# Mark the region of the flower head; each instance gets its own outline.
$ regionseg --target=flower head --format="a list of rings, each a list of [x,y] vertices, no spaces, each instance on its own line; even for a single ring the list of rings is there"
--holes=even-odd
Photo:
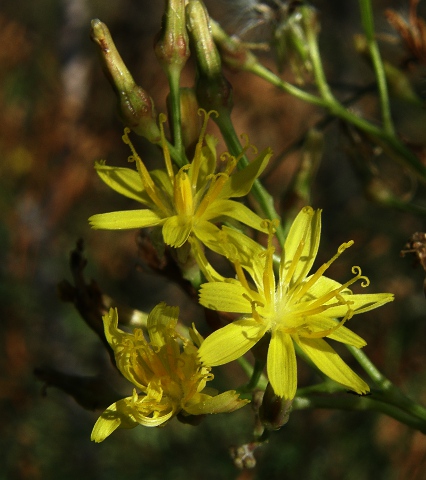
[[[202,284],[199,303],[211,309],[242,314],[241,318],[211,334],[203,343],[199,351],[200,359],[208,365],[220,365],[236,359],[248,351],[268,332],[271,336],[267,357],[267,371],[270,382],[276,394],[290,400],[296,395],[297,381],[295,343],[322,372],[335,381],[360,394],[370,391],[368,385],[352,371],[329,344],[325,341],[325,337],[360,348],[367,343],[344,325],[352,316],[378,307],[392,300],[394,296],[386,293],[372,294],[354,294],[348,287],[360,279],[363,288],[369,284],[368,279],[361,275],[360,267],[352,267],[353,277],[343,285],[323,275],[330,266],[353,242],[343,243],[333,258],[324,264],[314,273],[310,273],[319,247],[321,223],[320,210],[315,211],[310,207],[305,207],[297,216],[289,232],[280,260],[277,279],[274,273],[273,257],[274,249],[270,242],[266,250],[247,237],[223,226],[226,238],[223,243],[223,250],[235,265],[237,278]],[[246,277],[245,271],[249,274],[252,281]]]
[[[229,198],[245,196],[250,190],[255,179],[262,173],[273,153],[268,148],[247,166],[239,171],[235,171],[239,160],[248,147],[236,158],[227,153],[220,156],[225,163],[224,169],[216,174],[216,148],[217,140],[213,136],[205,135],[206,124],[210,114],[205,114],[205,120],[192,162],[182,167],[176,172],[173,166],[162,127],[161,132],[163,140],[162,144],[166,169],[149,172],[135,150],[128,136],[127,128],[122,140],[130,146],[133,153],[129,160],[135,160],[137,169],[110,167],[101,162],[96,165],[96,170],[104,182],[118,192],[143,204],[145,208],[140,210],[120,211],[94,215],[88,219],[93,228],[106,229],[124,229],[162,226],[164,242],[173,247],[181,247],[191,235],[208,245],[212,234],[218,229],[213,224],[224,219],[234,219],[255,229],[262,230],[262,219],[243,204]]]
[[[94,426],[91,439],[99,443],[118,428],[133,428],[139,424],[150,427],[160,426],[177,414],[190,415],[198,415],[213,413],[231,412],[245,405],[247,401],[239,399],[235,391],[228,391],[218,395],[210,388],[206,389],[206,383],[213,379],[210,366],[202,365],[197,357],[198,345],[202,342],[202,338],[195,329],[189,329],[193,341],[181,337],[176,331],[178,307],[169,307],[163,303],[156,306],[148,316],[147,325],[149,341],[146,340],[141,329],[137,329],[132,333],[125,332],[118,328],[118,318],[117,311],[112,309],[104,317],[105,335],[114,351],[118,369],[134,386],[132,395],[116,402],[105,410]]]

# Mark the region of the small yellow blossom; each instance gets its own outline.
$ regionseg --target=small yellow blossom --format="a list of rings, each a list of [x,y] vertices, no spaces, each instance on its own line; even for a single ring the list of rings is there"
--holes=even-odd
[[[378,307],[393,300],[393,295],[388,293],[370,294],[354,294],[348,287],[360,279],[363,288],[369,284],[368,279],[361,275],[360,267],[352,267],[353,277],[343,285],[323,275],[327,269],[354,242],[342,243],[333,259],[322,265],[315,273],[310,273],[319,247],[321,224],[321,211],[306,206],[297,216],[287,237],[280,260],[277,280],[274,271],[274,248],[270,242],[266,250],[247,237],[224,226],[225,240],[222,244],[223,251],[234,264],[238,278],[202,284],[199,302],[206,307],[216,310],[243,314],[241,318],[218,330],[205,339],[199,351],[200,359],[208,365],[220,365],[237,359],[251,348],[268,332],[271,336],[267,357],[267,374],[276,395],[291,400],[296,394],[297,382],[295,343],[322,372],[335,381],[360,394],[368,392],[370,387],[356,374],[349,367],[323,338],[327,338],[360,348],[366,345],[365,341],[343,325],[353,316]],[[245,270],[253,281],[246,277]]]
[[[103,163],[98,163],[95,168],[103,181],[116,191],[143,204],[146,208],[140,210],[120,211],[94,215],[88,220],[94,229],[125,229],[161,226],[164,242],[173,247],[181,247],[192,234],[207,246],[217,229],[213,224],[224,219],[232,219],[262,231],[262,219],[243,204],[229,198],[234,197],[241,197],[248,194],[256,178],[263,172],[273,152],[268,148],[260,154],[247,167],[235,172],[239,160],[247,148],[236,158],[227,153],[219,157],[226,162],[224,170],[216,173],[216,138],[205,134],[206,124],[210,114],[205,114],[205,121],[196,147],[193,161],[175,172],[162,128],[162,144],[166,169],[149,172],[135,150],[128,136],[127,128],[122,140],[131,147],[132,155],[129,160],[135,160],[137,170],[107,166]]]
[[[118,312],[112,309],[104,317],[105,335],[115,354],[117,366],[124,377],[134,385],[133,394],[112,404],[98,419],[93,429],[91,437],[94,442],[101,442],[118,428],[133,428],[139,424],[150,427],[160,426],[177,414],[188,415],[201,415],[211,413],[231,412],[244,406],[248,401],[240,399],[236,391],[229,391],[216,395],[217,391],[206,387],[206,383],[214,378],[209,367],[201,364],[197,354],[202,338],[195,329],[190,329],[191,341],[180,336],[176,331],[179,307],[169,307],[163,303],[156,306],[148,316],[147,325],[149,341],[146,340],[141,329],[135,329],[133,333],[127,333],[118,328]]]

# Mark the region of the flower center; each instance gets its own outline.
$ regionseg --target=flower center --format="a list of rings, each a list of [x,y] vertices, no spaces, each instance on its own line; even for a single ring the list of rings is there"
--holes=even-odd
[[[355,276],[345,283],[331,282],[322,276],[329,267],[353,242],[348,242],[340,246],[337,253],[327,262],[320,267],[315,273],[291,286],[291,278],[280,279],[272,304],[266,313],[268,317],[271,329],[279,329],[289,334],[297,334],[303,336],[319,338],[325,337],[345,323],[353,314],[350,297],[342,295],[343,291],[358,280],[362,281],[361,286],[366,287],[369,283],[368,277],[362,276],[361,268],[354,266],[351,271]],[[330,309],[342,305],[346,306],[346,312],[342,320],[334,327],[323,330],[315,328],[310,318],[322,314],[331,319],[325,312]]]

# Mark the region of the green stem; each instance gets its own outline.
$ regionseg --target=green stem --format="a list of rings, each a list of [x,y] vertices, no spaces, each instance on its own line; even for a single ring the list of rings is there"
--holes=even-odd
[[[350,345],[346,345],[347,348],[375,384],[381,388],[386,389],[391,382],[384,377],[383,375],[371,361],[368,357],[362,350],[357,348]]]
[[[327,108],[327,102],[321,98],[315,95],[310,94],[299,88],[283,80],[271,71],[259,63],[255,63],[251,65],[249,71],[263,79],[269,83],[297,98],[306,102],[320,107]]]
[[[179,158],[178,159],[171,155],[180,168],[189,161],[186,158],[182,137],[181,120],[180,90],[180,69],[168,69],[168,79],[170,91],[170,107],[172,120],[173,139],[175,151]]]
[[[240,364],[250,378],[249,382],[245,385],[237,389],[239,393],[246,393],[251,392],[257,387],[264,390],[266,388],[267,382],[266,378],[262,378],[263,376],[263,371],[265,366],[265,362],[260,360],[256,359],[253,367],[248,362],[244,365],[240,363]]]
[[[318,46],[318,40],[317,35],[314,28],[306,28],[306,35],[307,43],[309,47],[310,57],[312,63],[313,71],[317,87],[324,101],[330,105],[337,102],[334,97],[329,87],[324,71],[322,63],[321,57]]]
[[[388,405],[392,405],[409,415],[417,417],[426,423],[426,408],[416,403],[406,396],[388,379],[380,372],[363,351],[352,346],[347,345],[348,349],[364,370],[379,388],[372,391],[374,399]]]
[[[371,0],[359,0],[362,23],[367,42],[368,47],[376,76],[381,108],[383,127],[384,131],[389,135],[395,136],[395,133],[390,110],[388,91],[385,71],[378,46],[375,37],[374,23]]]
[[[229,114],[223,111],[215,120],[221,132],[229,151],[232,155],[237,156],[240,154],[242,149],[240,141],[236,133]],[[275,210],[273,198],[263,186],[257,178],[253,184],[251,192],[259,204],[263,214],[269,219],[281,219]],[[277,237],[281,245],[284,245],[285,238],[283,230],[281,225],[279,225],[276,232]],[[240,168],[246,166],[249,162],[245,154],[240,161]]]
[[[181,152],[177,150],[177,148],[166,139],[166,143],[169,150],[171,156],[173,160],[179,168],[189,162],[186,159],[186,157],[182,157],[182,153]],[[157,144],[160,147],[162,147],[161,142],[160,140]]]
[[[343,396],[328,396],[314,394],[316,395],[298,396],[293,400],[292,410],[301,410],[319,408],[364,411],[370,410],[379,412],[389,416],[408,426],[426,434],[426,422],[425,418],[419,418],[397,408],[393,405],[378,401],[371,397],[367,396],[358,397],[347,394]]]
[[[257,63],[249,70],[278,88],[302,100],[317,106],[327,109],[331,115],[335,116],[353,125],[369,135],[381,146],[386,149],[388,154],[393,154],[396,160],[402,162],[414,172],[422,181],[426,181],[426,168],[414,153],[402,143],[395,135],[388,132],[353,113],[335,99],[334,97],[330,100],[326,100],[310,94],[282,80],[272,72],[261,65]]]

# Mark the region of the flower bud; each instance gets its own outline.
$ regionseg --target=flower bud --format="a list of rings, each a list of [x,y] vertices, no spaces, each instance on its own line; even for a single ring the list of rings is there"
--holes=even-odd
[[[268,383],[263,398],[262,404],[259,410],[259,417],[263,425],[267,428],[273,430],[277,430],[288,422],[292,404],[292,400],[277,396],[274,391],[270,383]]]
[[[186,8],[187,20],[187,26],[191,40],[195,48],[197,60],[197,68],[198,76],[196,86],[197,99],[201,107],[207,111],[215,110],[220,114],[225,113],[229,115],[233,105],[232,94],[232,88],[230,84],[222,74],[220,56],[213,39],[209,20],[209,16],[202,2],[198,0],[190,0]]]
[[[156,56],[166,73],[170,70],[176,69],[179,73],[185,64],[190,55],[189,44],[189,40],[186,29],[185,14],[185,0],[166,0],[166,8],[162,22],[162,27],[154,47]]]
[[[137,85],[124,63],[113,41],[107,26],[98,19],[94,19],[91,23],[92,28],[91,35],[92,40],[98,45],[104,70],[106,75],[117,95],[119,104],[119,112],[124,124],[131,129],[137,134],[146,138],[153,143],[158,143],[161,138],[160,132],[157,124],[154,104],[152,99],[147,92]]]

